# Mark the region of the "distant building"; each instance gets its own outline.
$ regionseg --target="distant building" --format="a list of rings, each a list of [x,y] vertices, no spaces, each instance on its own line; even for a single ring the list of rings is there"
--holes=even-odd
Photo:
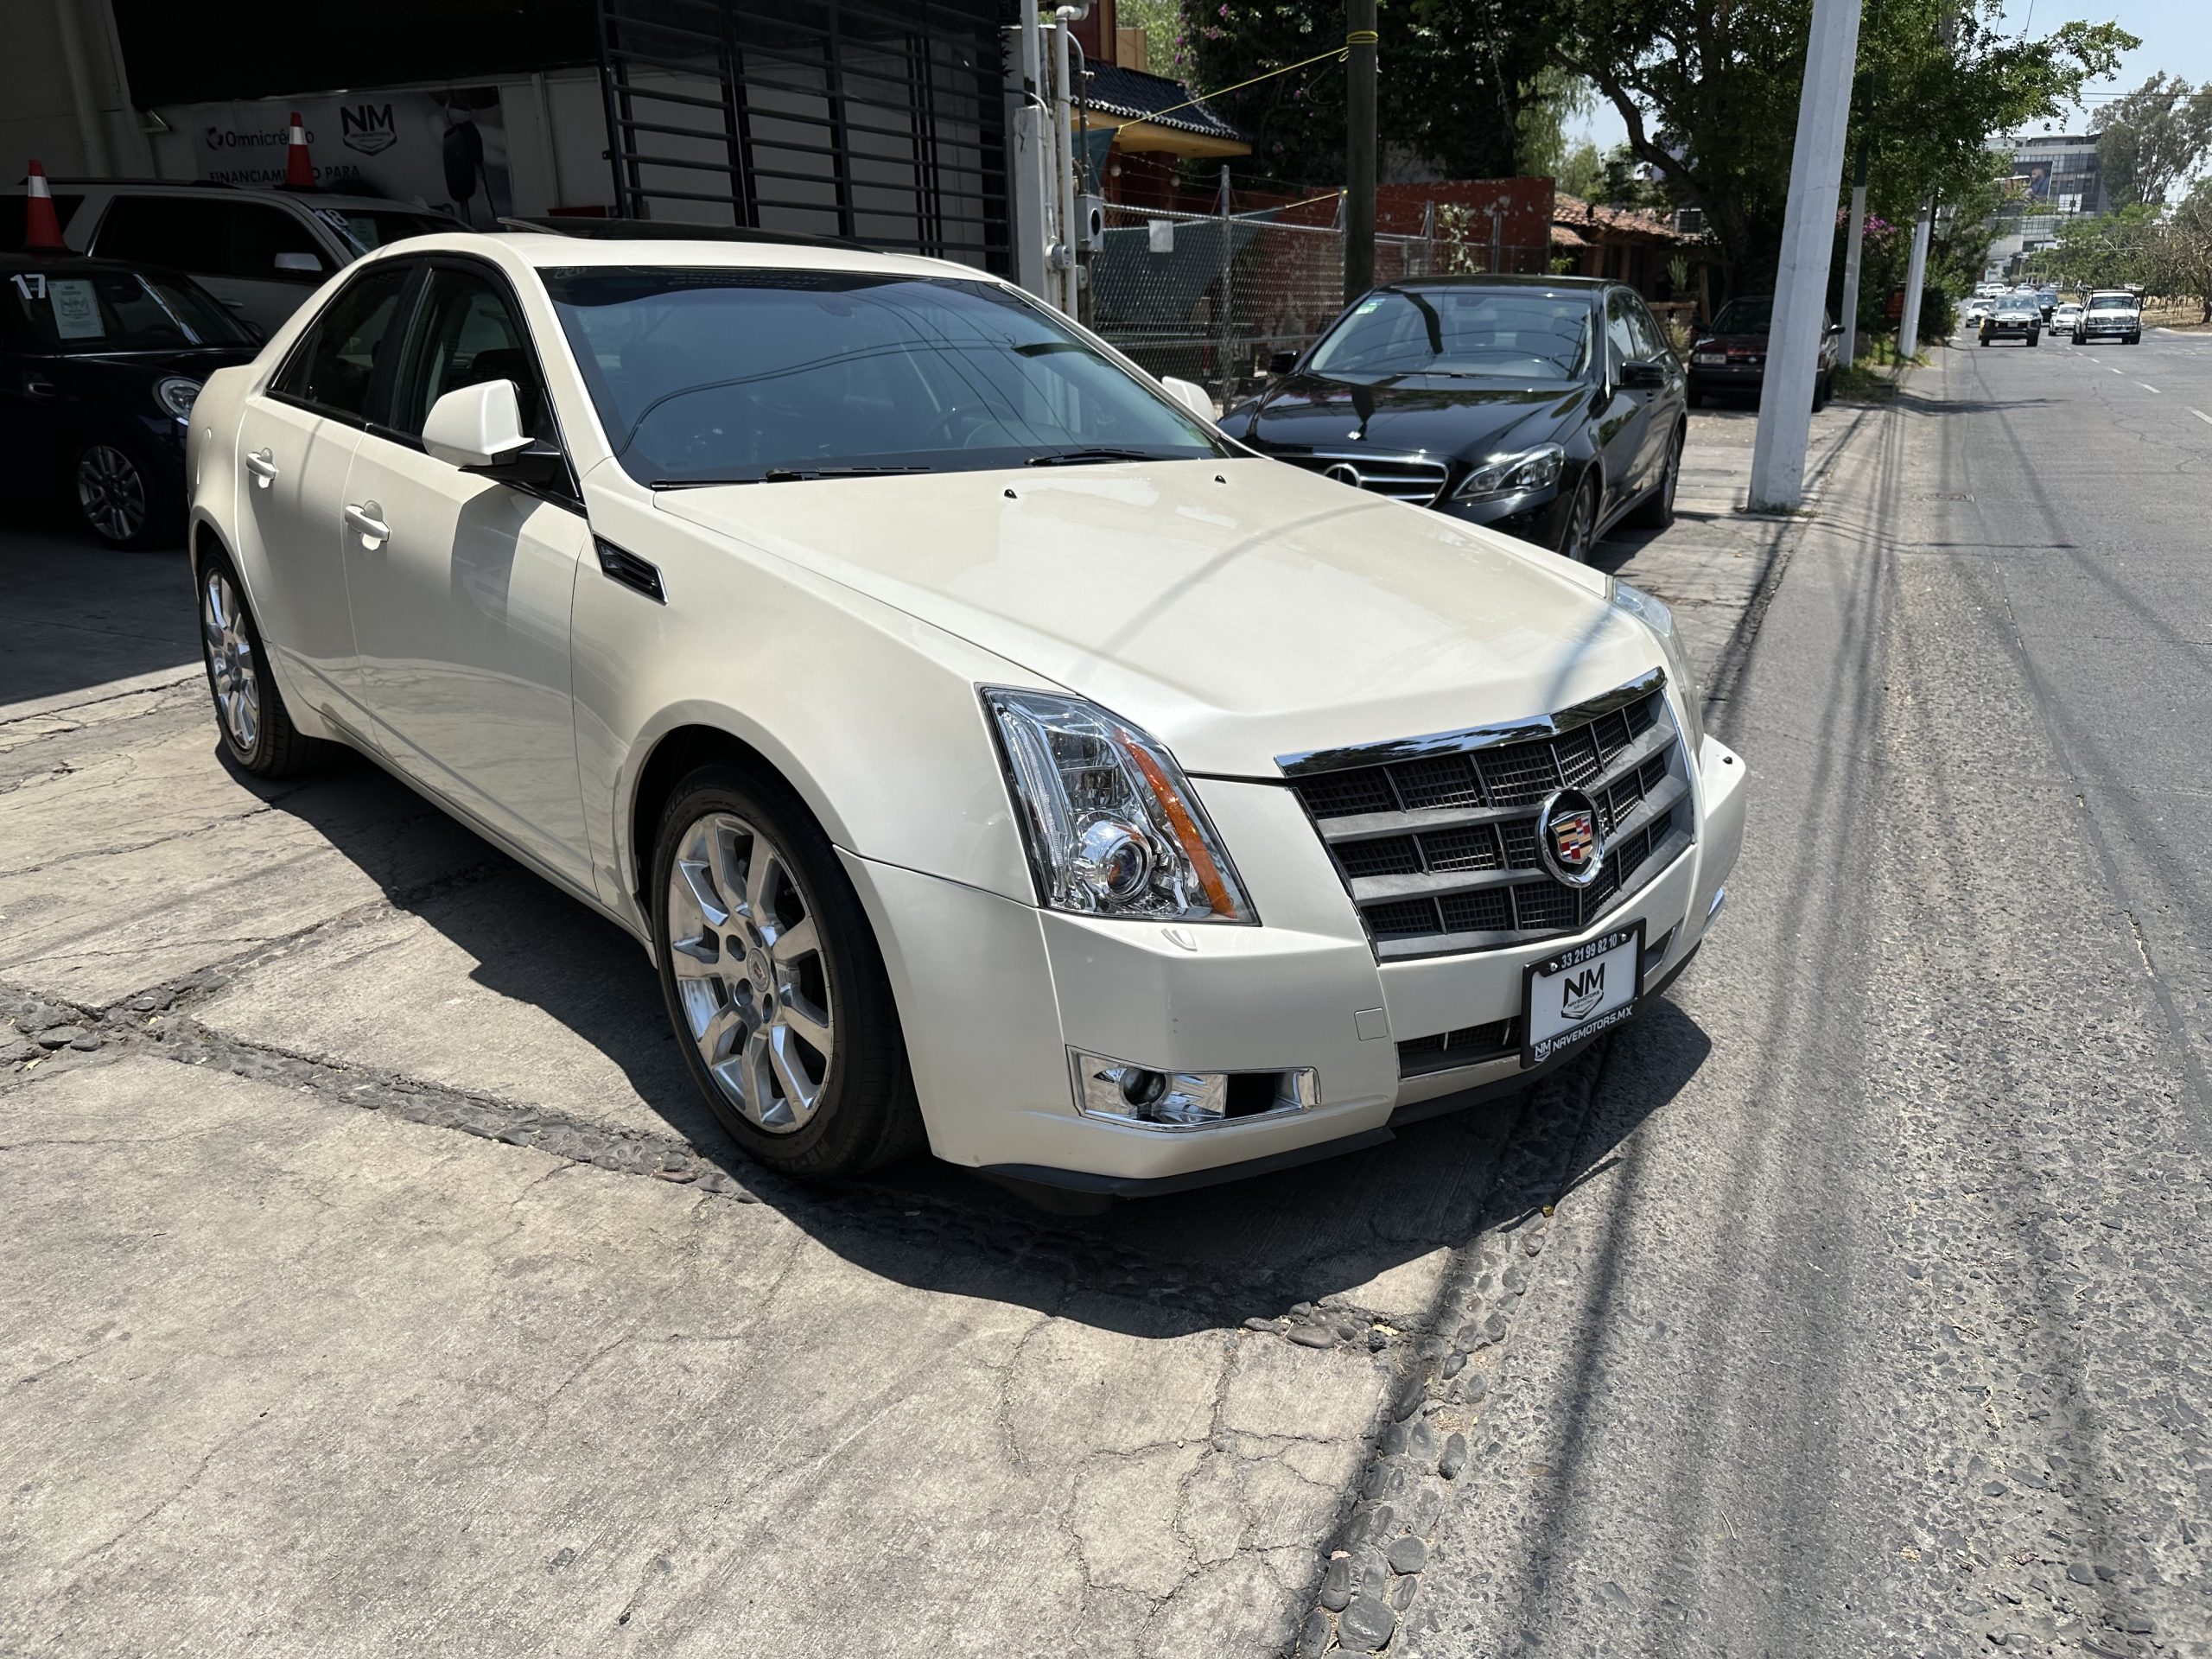
[[[1993,278],[2018,273],[2023,256],[2055,242],[2065,220],[2076,215],[2101,213],[2109,210],[2098,160],[2094,135],[2048,135],[2026,138],[2002,137],[1990,141],[1990,149],[2011,156],[2011,194],[2000,209],[1998,236],[1988,254],[1986,274]]]

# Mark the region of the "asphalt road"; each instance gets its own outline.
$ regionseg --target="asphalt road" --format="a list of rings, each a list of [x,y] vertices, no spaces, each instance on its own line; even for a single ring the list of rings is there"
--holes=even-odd
[[[2212,1653],[2212,1446],[2204,1427],[2212,1340],[2211,1088],[2212,920],[2212,338],[2152,334],[2138,346],[1945,349],[1847,462],[1789,562],[1717,727],[1752,764],[1752,817],[1725,925],[1672,998],[1679,1019],[1646,1020],[1615,1042],[1592,1090],[1586,1135],[1616,1150],[1562,1198],[1500,1342],[1473,1356],[1469,1471],[1460,1478],[1404,1647],[1421,1655]]]

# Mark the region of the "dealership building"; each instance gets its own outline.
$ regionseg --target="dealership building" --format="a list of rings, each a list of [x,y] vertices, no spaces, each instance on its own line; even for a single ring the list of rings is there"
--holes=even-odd
[[[1988,254],[1986,275],[1993,279],[2018,274],[2022,257],[2056,241],[2061,226],[2072,216],[2105,213],[2109,207],[2101,180],[2095,135],[2050,135],[2026,138],[2004,137],[1992,141],[1990,149],[2011,156],[2011,194],[2000,210],[1998,235]]]

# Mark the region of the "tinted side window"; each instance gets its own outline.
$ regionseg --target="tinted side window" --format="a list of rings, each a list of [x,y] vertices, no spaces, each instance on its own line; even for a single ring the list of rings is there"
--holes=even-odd
[[[426,300],[419,312],[389,424],[399,432],[418,436],[430,408],[447,392],[485,382],[504,378],[515,384],[524,430],[537,433],[543,410],[543,389],[524,329],[498,284],[484,275],[448,267],[435,268]]]
[[[415,266],[387,264],[361,276],[335,296],[297,344],[271,387],[276,393],[336,416],[365,420],[377,372],[398,340],[393,327]]]
[[[1630,297],[1630,302],[1631,326],[1639,340],[1641,357],[1646,360],[1662,360],[1671,349],[1664,332],[1641,298]]]
[[[324,257],[307,227],[280,208],[257,205],[234,204],[232,207],[232,224],[228,273],[235,277],[318,283],[330,270],[330,262]],[[276,263],[277,254],[307,254],[315,262],[311,269],[302,271],[277,269]]]
[[[231,269],[229,205],[220,200],[123,194],[113,200],[99,227],[92,251],[102,257],[159,264],[196,276],[227,276]]]
[[[1608,296],[1606,310],[1606,328],[1615,368],[1625,362],[1641,359],[1644,354],[1640,347],[1630,317],[1628,297],[1616,289]]]

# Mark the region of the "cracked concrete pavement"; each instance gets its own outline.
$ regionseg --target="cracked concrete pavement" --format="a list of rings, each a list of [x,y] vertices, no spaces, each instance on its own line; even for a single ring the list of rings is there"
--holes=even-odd
[[[115,555],[23,525],[0,531],[0,575],[44,627],[0,671],[0,1654],[650,1653],[1243,1655],[1387,1641],[1416,1613],[1428,1548],[1478,1496],[1454,1484],[1550,1211],[1613,1159],[1632,1122],[1589,1133],[1596,1066],[1581,1065],[1529,1100],[1415,1127],[1389,1146],[1246,1185],[1060,1222],[927,1162],[831,1192],[778,1182],[735,1157],[679,1067],[643,952],[365,763],[272,788],[217,760],[178,557]],[[1676,531],[1611,544],[1607,562],[1671,600],[1721,699],[1788,525],[1735,516],[1749,418],[1700,416]],[[1662,1007],[1677,1085],[1703,1052],[1695,1027]],[[1864,411],[1831,411],[1816,430],[1832,449]]]

